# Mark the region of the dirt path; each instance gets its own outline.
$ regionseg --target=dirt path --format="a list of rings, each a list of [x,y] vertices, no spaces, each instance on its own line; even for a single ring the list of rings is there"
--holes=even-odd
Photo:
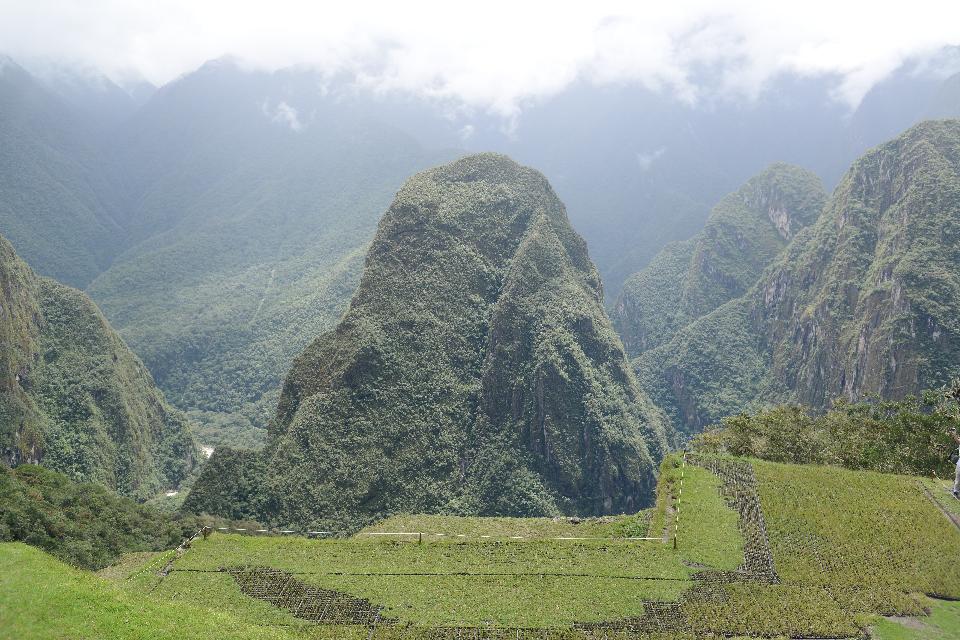
[[[276,274],[276,268],[272,268],[268,281],[256,310],[248,324],[248,327],[254,324],[273,286]]]
[[[949,521],[953,524],[956,529],[960,532],[960,517],[957,516],[949,512],[944,506],[924,484],[918,482],[918,485],[925,495]]]

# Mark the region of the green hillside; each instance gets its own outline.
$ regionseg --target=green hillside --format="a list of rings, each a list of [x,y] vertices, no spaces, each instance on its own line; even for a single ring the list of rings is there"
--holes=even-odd
[[[176,547],[182,540],[189,537],[203,525],[196,516],[180,515],[172,516],[118,495],[97,484],[71,482],[63,475],[37,465],[21,465],[14,470],[0,465],[0,541],[20,541],[42,549],[75,566],[90,569],[98,569],[117,562],[121,554],[148,551],[160,551]]]
[[[285,382],[269,444],[262,455],[243,457],[224,450],[216,453],[186,502],[195,511],[337,530],[356,528],[380,517],[405,511],[476,515],[583,515],[630,512],[651,502],[655,463],[666,447],[659,414],[639,391],[602,306],[601,286],[582,239],[571,229],[563,206],[541,174],[495,154],[481,154],[424,172],[407,181],[382,219],[352,305],[336,328],[318,338],[296,361]]]
[[[10,243],[0,235],[0,333],[6,346],[0,353],[0,452],[5,463],[38,462],[68,475],[71,479],[96,482],[129,496],[148,499],[164,489],[177,487],[195,466],[197,453],[186,418],[168,406],[142,362],[133,354],[86,295],[47,278],[39,277],[16,255]]]
[[[945,390],[926,391],[919,397],[911,396],[899,401],[871,399],[855,403],[839,401],[824,413],[795,405],[780,405],[751,414],[744,413],[724,418],[719,428],[709,430],[692,440],[696,450],[753,457],[776,462],[835,465],[856,470],[869,470],[910,475],[935,475],[953,479],[955,470],[951,457],[957,445],[947,432],[956,427],[960,413],[960,382],[956,382]]]
[[[84,287],[107,266],[123,245],[123,231],[117,219],[119,207],[114,198],[112,176],[98,147],[99,136],[104,135],[92,119],[72,108],[13,61],[2,57],[0,61],[0,233],[15,243],[22,256],[39,272],[73,286]]]
[[[630,356],[634,356],[668,342],[683,327],[744,293],[756,282],[764,268],[768,266],[799,231],[817,220],[826,198],[821,181],[815,174],[801,168],[779,163],[771,166],[749,180],[739,189],[723,198],[712,210],[703,230],[692,239],[667,245],[644,269],[627,280],[611,314]]]
[[[116,619],[139,620],[138,637],[188,637],[219,626],[218,635],[245,633],[250,637],[347,638],[437,638],[484,637],[688,639],[714,637],[783,637],[862,638],[868,629],[874,638],[954,638],[960,631],[960,576],[951,560],[960,553],[960,528],[946,518],[918,478],[817,466],[788,465],[737,458],[688,454],[669,457],[664,464],[654,511],[640,516],[585,520],[454,518],[399,516],[348,538],[311,540],[300,537],[214,533],[208,540],[198,539],[182,554],[132,554],[97,577],[68,568],[25,546],[0,545],[0,611],[9,613],[18,637],[56,637],[53,627],[73,638],[102,636],[127,637]],[[49,586],[18,595],[25,579]],[[630,539],[638,520],[646,523],[645,540]],[[178,627],[167,620],[174,610]]]
[[[152,639],[169,638],[202,640],[211,637],[245,639],[281,639],[309,637],[281,627],[270,627],[252,624],[227,613],[187,603],[168,604],[135,592],[126,591],[92,574],[70,567],[33,548],[20,543],[0,543],[0,621],[5,636],[27,640],[60,638],[91,639]]]
[[[331,328],[343,312],[359,280],[363,257],[380,215],[407,176],[451,155],[425,151],[411,136],[316,94],[317,78],[311,74],[251,72],[222,59],[162,88],[118,133],[112,156],[127,188],[124,227],[131,240],[124,251],[87,289],[148,368],[171,402],[208,427],[200,431],[203,444],[263,443],[254,429],[265,427],[275,407],[282,378],[297,355],[318,335]]]
[[[684,433],[693,433],[725,416],[771,402],[792,401],[820,410],[836,398],[863,399],[869,394],[896,399],[947,383],[960,373],[960,328],[957,324],[960,278],[960,121],[925,122],[871,151],[855,163],[835,191],[817,222],[798,235],[748,292],[683,328],[671,341],[636,358],[635,365],[644,387]]]

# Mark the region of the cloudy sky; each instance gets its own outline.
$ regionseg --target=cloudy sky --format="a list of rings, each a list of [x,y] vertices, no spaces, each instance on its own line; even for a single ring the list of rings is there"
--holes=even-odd
[[[510,115],[525,101],[554,94],[577,79],[597,83],[639,82],[691,101],[701,100],[704,89],[692,78],[707,71],[723,92],[748,98],[757,94],[772,75],[786,71],[807,74],[838,74],[837,98],[855,105],[869,87],[910,57],[926,56],[946,45],[960,45],[960,2],[921,0],[894,3],[837,0],[780,2],[672,0],[658,2],[590,0],[578,3],[488,0],[469,2],[377,2],[366,0],[322,2],[215,0],[0,0],[0,50],[16,58],[49,58],[97,68],[116,78],[136,71],[159,85],[210,60],[229,53],[253,66],[272,68],[301,64],[354,73],[360,81],[383,90],[402,89],[460,101]]]

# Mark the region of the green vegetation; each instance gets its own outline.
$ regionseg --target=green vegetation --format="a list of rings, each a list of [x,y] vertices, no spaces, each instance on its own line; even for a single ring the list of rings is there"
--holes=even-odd
[[[276,404],[276,393],[295,356],[339,318],[357,284],[365,250],[375,230],[377,217],[409,174],[452,157],[451,151],[426,151],[413,136],[316,91],[319,78],[309,73],[266,74],[246,71],[231,63],[214,63],[167,86],[129,118],[87,111],[62,99],[13,62],[4,62],[0,77],[0,228],[38,272],[87,291],[149,369],[170,402],[181,409],[202,412],[209,442],[237,435],[237,423],[265,429]],[[275,117],[290,102],[303,110],[295,128]],[[244,428],[238,446],[262,443],[254,431]]]
[[[947,512],[953,516],[955,521],[960,525],[960,500],[955,499],[952,493],[954,478],[948,476],[948,479],[928,478],[923,478],[923,485],[929,490],[930,494]]]
[[[747,292],[680,330],[669,342],[640,355],[634,363],[644,388],[684,434],[692,434],[730,414],[759,409],[768,403],[796,403],[823,411],[839,396],[857,401],[874,394],[886,399],[897,399],[945,384],[960,373],[960,307],[960,121],[924,122],[860,158],[840,183],[815,224],[801,231]]]
[[[116,191],[99,150],[101,131],[90,114],[67,105],[21,67],[6,58],[0,70],[0,233],[14,243],[25,260],[41,273],[76,287],[84,287],[107,266],[119,250],[123,233],[118,222],[120,208],[115,199]]]
[[[744,563],[737,572],[699,578],[699,588],[684,593],[680,609],[684,623],[701,634],[806,637],[858,637],[863,627],[876,621],[876,615],[923,615],[926,601],[919,593],[954,598],[960,593],[960,575],[950,561],[960,550],[960,534],[920,489],[918,478],[809,465],[788,465],[765,462],[745,463],[731,457],[689,456],[685,474],[688,478],[691,464],[720,471],[722,493],[737,507],[744,536]],[[680,462],[672,457],[666,460],[658,507],[674,505],[679,493]],[[684,509],[681,498],[680,545],[700,535],[700,529],[683,523],[686,516],[697,509]],[[762,568],[764,554],[775,573],[765,575],[750,566]],[[698,489],[685,485],[681,496],[699,495]],[[753,494],[760,511],[742,501]],[[652,527],[662,526],[663,519],[654,516]],[[711,541],[722,540],[710,532]]]
[[[173,577],[197,585],[210,585],[209,575],[194,570],[241,566],[262,566],[293,572],[308,583],[360,596],[385,607],[382,615],[421,625],[476,626],[488,621],[501,626],[564,627],[578,621],[592,621],[642,613],[644,599],[675,600],[688,584],[689,571],[669,548],[659,542],[613,541],[433,541],[420,544],[411,541],[355,540],[310,541],[301,539],[256,538],[217,534],[208,541],[199,541],[174,567]]]
[[[130,193],[124,228],[130,239],[124,251],[87,287],[90,294],[151,371],[170,402],[181,409],[200,412],[208,444],[230,444],[245,448],[263,441],[248,426],[265,429],[275,409],[280,386],[295,357],[316,337],[331,328],[343,313],[357,285],[365,254],[380,215],[407,176],[451,156],[450,152],[425,151],[413,137],[333,100],[324,100],[316,90],[320,77],[296,74],[251,72],[223,59],[167,86],[120,131],[120,142],[112,155]],[[289,104],[300,114],[296,128],[276,116]]]
[[[195,466],[197,453],[186,418],[168,406],[145,367],[114,332],[96,306],[83,293],[34,274],[15,254],[12,246],[0,236],[0,301],[7,312],[0,316],[0,335],[10,347],[0,354],[0,455],[7,464],[36,461],[68,475],[72,480],[97,482],[126,495],[144,499],[180,484]]]
[[[777,462],[836,465],[848,468],[914,475],[953,474],[954,467],[949,458],[957,445],[945,432],[956,425],[957,399],[948,398],[945,402],[944,394],[928,390],[920,399],[912,396],[899,401],[873,401],[857,403],[837,402],[828,412],[817,415],[800,406],[783,405],[751,415],[743,414],[722,419],[722,428],[703,433],[694,440],[696,450],[754,457]]]
[[[133,581],[133,588],[149,591],[157,598],[208,604],[247,620],[296,621],[285,608],[264,609],[264,603],[243,594],[236,579],[218,569],[235,567],[260,568],[282,571],[303,583],[368,599],[373,606],[383,606],[382,617],[395,619],[395,625],[470,627],[570,629],[573,623],[598,623],[645,615],[647,601],[676,602],[691,585],[692,564],[730,571],[744,560],[736,516],[725,504],[717,490],[718,480],[707,471],[687,468],[683,485],[693,496],[690,504],[695,506],[684,526],[709,531],[709,535],[691,535],[677,550],[660,540],[640,541],[623,539],[647,523],[647,514],[585,519],[576,524],[567,519],[470,518],[421,515],[396,516],[347,539],[311,540],[295,537],[263,537],[216,533],[208,540],[196,540],[189,551],[173,563],[171,574],[161,580],[155,576]],[[425,535],[421,544],[416,536],[371,536],[367,533],[390,530],[424,531],[445,536]],[[131,558],[117,576],[130,574],[140,559]],[[268,580],[267,574],[250,573],[263,588]],[[377,635],[392,633],[389,626],[377,630]],[[556,540],[560,536],[587,538]]]
[[[424,172],[409,179],[380,223],[358,290],[338,327],[318,338],[296,361],[286,380],[267,448],[259,455],[217,449],[184,505],[193,511],[336,531],[355,530],[379,518],[400,513],[538,516],[632,513],[652,502],[655,466],[666,445],[661,416],[639,390],[602,306],[601,284],[581,238],[571,229],[563,206],[541,174],[494,154],[481,154]]]
[[[72,568],[28,546],[17,543],[0,543],[0,619],[4,635],[25,640],[62,638],[93,639],[107,638],[144,640],[157,638],[206,640],[212,637],[244,639],[280,639],[314,637],[332,637],[317,633],[304,634],[296,629],[250,623],[217,609],[199,606],[189,602],[178,602],[174,605],[140,594],[122,590],[94,575]]]
[[[196,539],[184,553],[129,553],[99,575],[116,585],[66,568],[22,546],[0,546],[0,562],[18,563],[16,570],[0,572],[0,611],[13,611],[24,637],[43,637],[53,615],[58,629],[73,631],[85,616],[98,625],[116,624],[115,616],[144,621],[146,637],[168,637],[172,630],[148,617],[175,610],[186,638],[209,622],[225,626],[222,635],[245,632],[249,637],[348,638],[435,638],[480,633],[496,638],[530,637],[581,640],[600,637],[669,640],[714,637],[860,637],[869,626],[882,638],[953,637],[959,628],[954,605],[923,596],[960,597],[960,576],[951,560],[960,554],[960,534],[922,490],[919,478],[811,465],[790,465],[703,454],[669,455],[662,464],[657,503],[651,514],[571,520],[397,516],[350,538],[323,539],[214,533],[209,539]],[[9,600],[27,570],[40,584],[55,583],[27,602]],[[649,533],[660,540],[624,540],[623,533],[649,521]],[[388,530],[416,530],[445,536],[371,536],[365,534]],[[553,539],[571,532],[588,539]],[[671,542],[678,512],[677,547]]]
[[[690,240],[669,245],[643,270],[627,280],[615,306],[613,320],[630,355],[634,356],[666,343],[683,327],[746,292],[759,278],[764,268],[771,264],[797,232],[816,221],[826,199],[821,180],[812,173],[800,168],[780,163],[771,166],[752,178],[737,191],[726,196],[713,209],[702,232]]]
[[[715,423],[723,417],[740,412],[760,409],[765,403],[784,399],[786,394],[781,385],[769,376],[770,358],[760,349],[761,338],[743,327],[750,327],[750,309],[742,298],[732,301],[682,329],[670,343],[643,353],[633,363],[641,387],[648,392],[653,402],[664,411],[681,435],[690,436]]]
[[[856,472],[830,467],[786,465],[757,461],[754,465],[760,482],[760,495],[778,571],[785,582],[821,586],[846,607],[856,611],[883,613],[918,613],[919,606],[905,594],[923,593],[954,598],[960,597],[960,572],[944,558],[955,558],[960,551],[960,536],[951,524],[921,492],[916,478],[868,472]]]
[[[574,518],[563,517],[551,518],[474,517],[434,515],[400,515],[391,517],[362,529],[357,535],[361,536],[379,532],[420,532],[450,536],[463,535],[471,537],[486,536],[497,538],[508,538],[516,536],[528,538],[580,537],[620,538],[625,537],[645,537],[648,527],[650,511],[632,515]]]
[[[680,545],[682,557],[689,562],[720,570],[735,570],[743,561],[743,541],[738,532],[738,514],[717,498],[721,489],[721,483],[717,476],[705,469],[690,465],[679,465],[677,456],[672,456],[663,463],[661,476],[664,480],[664,490],[660,492],[655,516],[651,520],[650,537],[665,535],[665,540],[670,541],[675,533]],[[680,493],[680,479],[682,475],[684,491]],[[675,517],[679,506],[680,518]]]
[[[430,539],[420,544],[414,539],[382,539],[360,536],[347,539],[313,540],[299,537],[251,536],[216,533],[210,540],[197,540],[188,553],[176,563],[175,569],[193,570],[240,566],[264,566],[286,571],[320,576],[326,573],[347,575],[384,574],[417,577],[422,574],[461,575],[502,573],[520,575],[591,575],[595,577],[686,580],[690,572],[668,546],[656,541],[637,541],[621,539],[589,540],[485,540],[473,538],[467,541]]]
[[[957,633],[960,628],[960,601],[936,601],[928,600],[926,605],[930,610],[930,615],[919,618],[895,618],[878,621],[871,626],[871,637],[877,640],[950,640],[957,637]]]
[[[696,249],[696,239],[670,243],[663,248],[644,269],[627,279],[611,313],[611,319],[622,338],[628,355],[634,356],[663,344],[690,320],[683,308],[684,288],[681,284],[686,276]]]
[[[198,444],[205,447],[214,447],[227,446],[242,450],[257,450],[263,447],[267,438],[267,429],[257,426],[264,416],[246,417],[242,412],[233,412],[229,413],[213,411],[192,410],[185,413],[191,422],[194,437]],[[260,412],[273,400],[274,407],[278,392],[263,395],[260,403],[247,405],[252,410]]]
[[[19,541],[38,547],[75,566],[96,570],[114,562],[123,553],[133,551],[156,551],[173,548],[197,531],[204,523],[194,516],[174,517],[118,496],[98,485],[87,483],[72,483],[64,475],[33,465],[23,465],[13,470],[0,465],[0,541]]]
[[[754,462],[766,533],[780,584],[767,585],[748,581],[722,585],[723,598],[689,599],[685,605],[692,625],[723,634],[847,637],[855,635],[878,614],[923,615],[924,600],[913,594],[924,593],[954,598],[960,593],[960,575],[946,558],[954,558],[960,549],[960,535],[919,489],[917,478],[821,467]]]

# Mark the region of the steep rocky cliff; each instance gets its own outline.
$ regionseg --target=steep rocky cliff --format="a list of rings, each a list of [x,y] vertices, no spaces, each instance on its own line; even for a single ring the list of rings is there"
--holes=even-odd
[[[287,377],[267,448],[260,455],[218,451],[189,496],[186,508],[256,517],[268,521],[345,529],[390,513],[421,512],[528,515],[597,514],[635,510],[650,502],[656,464],[666,444],[661,415],[640,392],[618,339],[603,310],[601,283],[582,240],[570,227],[564,208],[543,176],[500,155],[482,153],[418,174],[405,183],[380,223],[351,307],[335,329],[317,339],[297,360]]]
[[[684,328],[668,343],[643,354],[635,362],[644,384],[684,431],[695,431],[720,417],[766,401],[789,400],[824,408],[836,397],[855,399],[871,394],[894,399],[942,384],[960,373],[960,121],[925,122],[864,155],[849,169],[816,223],[798,236],[746,294]]]
[[[75,480],[94,481],[132,497],[148,498],[165,488],[176,487],[195,464],[195,446],[185,419],[167,405],[147,370],[116,334],[93,303],[83,293],[52,280],[37,276],[15,253],[9,242],[0,236],[0,354],[0,455],[5,463],[37,462],[66,474]]]
[[[668,342],[679,329],[746,292],[798,231],[816,220],[827,198],[821,182],[815,174],[795,166],[779,163],[771,166],[752,178],[738,190],[724,197],[713,209],[702,232],[691,240],[670,244],[643,270],[627,281],[612,314],[614,323],[623,339],[629,355],[634,356]]]

